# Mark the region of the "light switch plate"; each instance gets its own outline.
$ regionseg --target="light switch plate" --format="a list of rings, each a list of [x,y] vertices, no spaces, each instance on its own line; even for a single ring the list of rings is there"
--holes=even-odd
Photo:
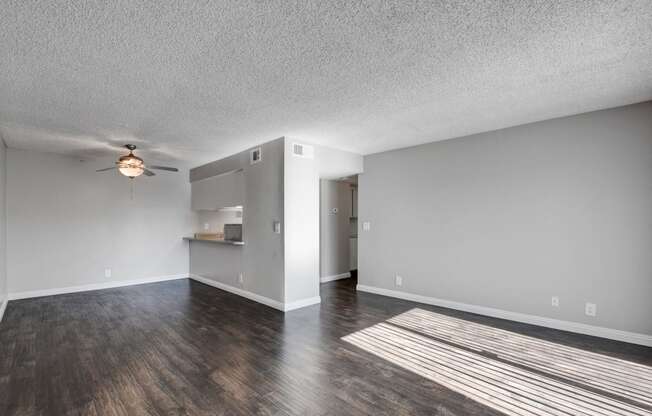
[[[280,221],[274,221],[273,223],[273,227],[274,233],[279,234],[281,233],[281,225]]]
[[[112,276],[112,270],[110,268],[106,268],[104,272],[105,277],[107,277],[108,278]]]
[[[366,221],[367,222],[363,222],[363,230],[365,231],[369,231],[371,226],[370,222]]]

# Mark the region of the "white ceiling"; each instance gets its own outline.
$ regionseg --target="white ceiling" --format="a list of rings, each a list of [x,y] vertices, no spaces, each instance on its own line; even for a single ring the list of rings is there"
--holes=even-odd
[[[0,132],[10,147],[65,153],[86,157],[104,154],[115,145],[133,141],[158,159],[200,164],[284,135],[365,154],[562,116],[652,99],[652,0],[626,1],[404,1],[395,2],[334,0],[270,1],[45,1],[3,0],[0,18]]]

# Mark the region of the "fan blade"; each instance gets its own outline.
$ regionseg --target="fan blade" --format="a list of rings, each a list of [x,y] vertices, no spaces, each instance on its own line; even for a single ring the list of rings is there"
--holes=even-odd
[[[96,172],[102,172],[115,169],[118,167],[110,167],[108,168],[107,168],[96,170]]]
[[[176,172],[180,171],[176,168],[172,167],[160,166],[152,165],[147,167],[151,168],[149,169],[162,170],[174,172]]]
[[[155,176],[155,173],[151,171],[148,169],[144,169],[143,173],[147,176]]]

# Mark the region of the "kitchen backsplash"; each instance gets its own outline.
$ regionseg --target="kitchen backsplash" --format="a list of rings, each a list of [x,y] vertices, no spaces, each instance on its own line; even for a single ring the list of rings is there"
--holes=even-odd
[[[197,233],[222,233],[224,230],[224,224],[242,224],[242,211],[225,210],[223,211],[198,211],[197,216],[197,223],[194,232]]]

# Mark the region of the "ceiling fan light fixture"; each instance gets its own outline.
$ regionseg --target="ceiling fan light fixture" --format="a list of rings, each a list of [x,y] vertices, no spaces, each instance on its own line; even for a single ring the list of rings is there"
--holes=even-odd
[[[125,176],[132,178],[139,176],[144,172],[144,168],[140,167],[130,166],[120,166],[119,169],[120,173]]]
[[[136,146],[132,144],[126,144],[125,147],[129,150],[129,154],[120,157],[113,167],[98,169],[97,172],[102,172],[114,170],[118,170],[123,175],[132,179],[144,174],[146,176],[150,177],[157,175],[151,170],[159,170],[173,172],[177,172],[180,170],[173,167],[156,165],[146,166],[141,158],[133,154],[133,152],[136,148]]]
[[[143,174],[145,167],[142,159],[130,153],[130,155],[122,156],[117,163],[119,172],[123,175],[130,178],[134,178]]]

